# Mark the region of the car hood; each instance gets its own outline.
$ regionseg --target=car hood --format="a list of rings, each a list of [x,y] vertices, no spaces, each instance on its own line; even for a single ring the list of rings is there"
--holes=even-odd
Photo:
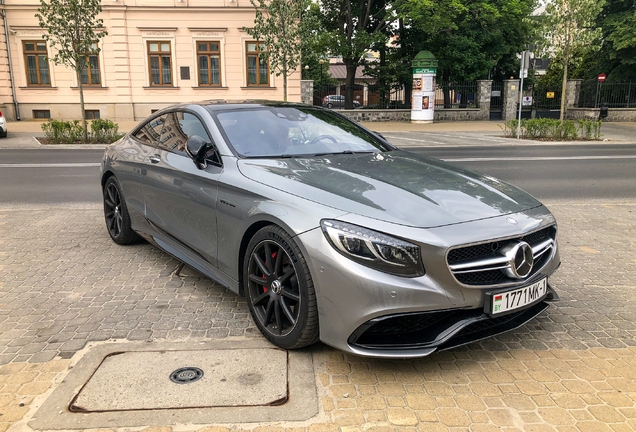
[[[306,158],[258,159],[243,159],[238,161],[239,171],[248,178],[299,197],[341,210],[388,222],[409,226],[425,228],[454,224],[519,212],[541,205],[535,198],[515,187],[488,176],[481,175],[437,160],[402,151],[370,154],[336,155]]]

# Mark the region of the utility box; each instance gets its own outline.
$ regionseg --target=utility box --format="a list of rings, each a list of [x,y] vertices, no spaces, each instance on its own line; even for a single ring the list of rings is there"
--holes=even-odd
[[[411,123],[432,123],[434,119],[435,91],[436,83],[435,81],[438,62],[434,56],[430,51],[420,51],[412,61],[413,77],[411,119]]]

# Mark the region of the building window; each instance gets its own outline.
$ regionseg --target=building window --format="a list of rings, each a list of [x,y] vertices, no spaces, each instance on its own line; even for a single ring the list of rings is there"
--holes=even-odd
[[[23,46],[26,69],[28,86],[51,86],[48,60],[46,60],[47,54],[47,50],[46,41],[42,40],[43,41],[23,41]]]
[[[86,64],[80,73],[82,85],[93,85],[97,86],[101,85],[100,66],[99,59],[99,55],[95,54],[96,55],[88,55],[86,60]],[[94,43],[93,48],[95,49],[98,47]]]
[[[100,110],[85,110],[86,118],[88,120],[100,119]]]
[[[246,49],[247,71],[247,86],[269,86],[269,63],[268,59],[261,58],[259,54],[267,50],[267,46],[263,43],[251,42],[246,42]]]
[[[163,86],[172,85],[171,45],[169,41],[148,41],[148,57],[150,80],[150,86]]]
[[[50,119],[50,110],[34,110],[32,112],[34,120],[35,119]]]
[[[200,86],[220,86],[221,84],[220,72],[221,68],[220,57],[220,44],[217,40],[213,42],[197,42],[198,73]]]

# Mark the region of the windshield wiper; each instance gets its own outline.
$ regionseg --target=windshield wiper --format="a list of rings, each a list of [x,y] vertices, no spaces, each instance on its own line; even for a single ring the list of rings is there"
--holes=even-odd
[[[365,154],[376,153],[373,151],[362,151],[344,150],[346,151],[336,152],[331,152],[317,153],[312,156],[317,157],[330,155],[351,154]]]

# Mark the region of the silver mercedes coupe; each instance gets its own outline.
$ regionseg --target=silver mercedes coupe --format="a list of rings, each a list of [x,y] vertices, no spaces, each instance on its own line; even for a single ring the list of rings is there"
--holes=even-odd
[[[298,104],[260,101],[211,101],[169,107],[151,115],[123,138],[106,149],[101,168],[105,219],[108,232],[115,243],[125,245],[143,238],[237,294],[244,295],[256,325],[267,339],[283,349],[297,349],[320,341],[344,351],[370,357],[418,357],[485,338],[520,327],[548,308],[548,302],[559,299],[548,279],[560,264],[555,218],[539,201],[510,184],[439,161],[397,149],[381,136],[328,109]]]

